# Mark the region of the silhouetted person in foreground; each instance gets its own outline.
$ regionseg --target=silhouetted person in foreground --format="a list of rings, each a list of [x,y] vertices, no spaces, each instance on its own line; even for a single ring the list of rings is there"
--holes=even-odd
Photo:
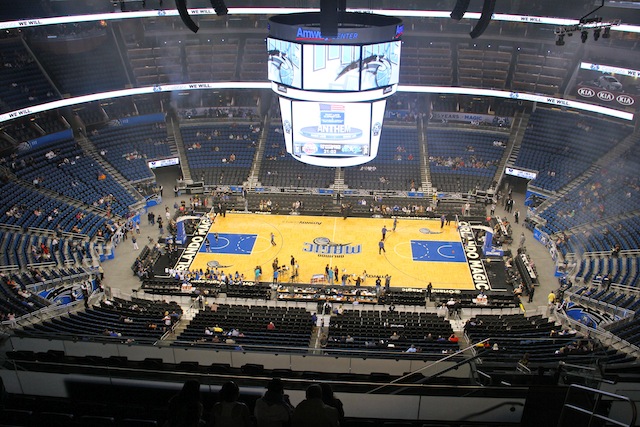
[[[196,380],[189,380],[184,383],[183,387],[179,393],[170,399],[167,412],[168,416],[166,421],[163,427],[197,427],[204,424],[201,420],[203,410],[203,406],[200,400],[200,383]]]
[[[322,399],[325,404],[336,409],[338,412],[339,418],[339,422],[343,425],[345,416],[344,412],[343,403],[339,399],[334,396],[333,391],[329,383],[322,383],[320,384],[322,391]]]
[[[254,413],[258,427],[282,427],[289,426],[294,409],[290,403],[288,397],[284,393],[283,383],[280,379],[276,378],[271,380],[267,386],[267,390],[264,396],[258,399],[255,404]]]
[[[248,407],[243,403],[237,401],[239,396],[239,388],[236,383],[230,381],[223,384],[219,394],[220,401],[215,404],[211,413],[210,426],[223,427],[252,427],[251,416]]]
[[[320,385],[315,384],[308,387],[306,391],[306,399],[297,406],[294,412],[292,420],[292,427],[335,427],[339,426],[339,412],[334,408],[325,404],[322,400],[322,389]]]

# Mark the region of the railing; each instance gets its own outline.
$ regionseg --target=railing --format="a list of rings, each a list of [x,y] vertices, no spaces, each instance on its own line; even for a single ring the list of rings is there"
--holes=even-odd
[[[343,403],[347,417],[362,417],[378,419],[419,421],[424,420],[463,420],[467,422],[519,424],[521,420],[527,396],[527,387],[492,387],[410,384],[395,384],[388,387],[407,390],[406,394],[393,396],[368,394],[363,391],[379,386],[380,382],[344,380],[335,379],[323,381],[330,384],[334,390],[340,390],[339,396]],[[216,393],[224,381],[232,380],[240,384],[252,384],[242,392],[260,396],[271,377],[259,374],[186,372],[168,371],[156,369],[139,369],[91,364],[67,364],[51,362],[29,362],[41,366],[47,371],[49,367],[56,371],[65,370],[72,371],[77,368],[83,372],[91,371],[93,377],[101,376],[107,378],[109,383],[115,386],[130,386],[132,381],[139,380],[139,387],[174,387],[188,379],[197,379],[201,385],[201,392]],[[10,392],[27,393],[40,385],[42,381],[50,380],[49,390],[60,384],[61,374],[43,372],[36,376],[29,372],[22,372],[20,361],[14,361],[13,373],[19,381],[12,381]],[[282,378],[283,384],[292,404],[296,405],[305,398],[304,388],[318,380],[306,378]],[[61,389],[61,396],[67,392]],[[434,400],[439,403],[434,408]]]
[[[56,232],[52,230],[34,227],[29,227],[26,231],[30,233],[43,235],[54,236],[56,235]],[[91,238],[87,234],[77,233],[64,231],[61,233],[63,237],[69,239],[69,238],[73,239],[84,240],[88,240]]]
[[[611,315],[615,318],[623,319],[630,316],[634,316],[634,312],[633,312],[621,307],[615,306],[611,304],[584,296],[573,293],[568,290],[564,294],[570,301],[577,302],[589,308],[593,308],[597,310]]]
[[[589,336],[593,336],[597,337],[599,341],[606,345],[610,345],[618,350],[632,355],[635,357],[640,357],[640,348],[603,329],[595,329],[587,326],[578,321],[567,316],[566,313],[559,311],[555,311],[554,315],[556,320],[561,323],[563,327],[569,325],[578,331],[584,333]]]
[[[0,224],[0,229],[6,230],[10,231],[23,232],[23,229],[19,226],[9,224],[1,223]]]
[[[575,384],[573,384],[569,387],[558,423],[558,427],[569,426],[582,426],[586,427],[607,425],[608,426],[614,425],[624,427],[634,427],[637,416],[637,411],[635,403],[629,397]],[[629,409],[627,422],[611,417],[611,410],[614,402],[627,404]],[[619,416],[621,411],[615,411]]]

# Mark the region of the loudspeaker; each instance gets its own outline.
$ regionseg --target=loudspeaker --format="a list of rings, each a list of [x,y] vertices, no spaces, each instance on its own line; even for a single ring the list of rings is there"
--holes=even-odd
[[[224,0],[210,0],[210,2],[215,11],[217,16],[222,16],[227,15],[228,11],[227,7]]]
[[[321,33],[322,37],[337,37],[338,33],[338,0],[321,0],[320,3],[321,14],[320,21]]]
[[[486,29],[491,21],[494,10],[496,4],[496,0],[485,0],[484,3],[480,19],[476,25],[470,33],[471,38],[475,39],[476,38],[483,34]]]
[[[469,6],[470,0],[457,0],[457,2],[453,10],[450,15],[451,18],[458,21],[462,19],[467,10]]]
[[[176,6],[180,16],[183,22],[192,32],[197,33],[199,28],[194,21],[193,21],[188,13],[187,7],[186,0],[176,0]]]

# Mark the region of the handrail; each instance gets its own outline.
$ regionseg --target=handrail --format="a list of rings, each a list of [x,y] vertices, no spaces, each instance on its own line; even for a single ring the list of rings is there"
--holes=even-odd
[[[576,384],[571,384],[568,389],[558,422],[559,427],[563,426],[565,421],[573,425],[568,413],[572,411],[580,414],[589,416],[589,423],[584,427],[589,427],[593,425],[599,425],[603,422],[623,427],[634,427],[637,416],[637,410],[634,402],[628,397]],[[627,423],[622,422],[607,415],[596,413],[596,411],[604,409],[601,405],[604,396],[612,401],[628,402],[631,410],[630,421]],[[591,408],[584,408],[573,403],[570,403],[571,394],[576,391],[580,391],[588,393],[595,398]]]
[[[144,372],[145,376],[151,373],[158,374],[159,376],[171,373],[175,373],[185,377],[194,377],[219,378],[230,379],[260,381],[267,382],[272,380],[272,376],[251,375],[232,373],[193,372],[183,371],[172,371],[138,368],[133,368],[113,366],[108,366],[92,364],[81,364],[37,361],[37,363],[46,366],[75,367],[83,369],[89,368],[93,371],[101,369],[116,372],[128,373]],[[334,385],[359,386],[373,386],[380,385],[380,382],[328,379],[324,382]],[[477,389],[477,386],[469,385],[456,385],[438,384],[434,386],[443,389],[456,390],[461,391],[461,395],[466,394],[469,388]],[[317,380],[305,378],[297,378],[287,377],[281,379],[287,383],[307,385]],[[393,385],[389,383],[390,386],[417,389],[431,388],[435,385],[417,384],[413,383],[395,384]],[[19,360],[12,360],[15,370],[21,361]],[[519,387],[517,390],[526,391],[526,387]],[[130,374],[125,378],[134,378]],[[501,389],[499,386],[493,389]]]
[[[479,342],[469,346],[454,353],[448,355],[428,365],[406,374],[390,382],[389,384],[393,384],[406,378],[417,373],[419,373],[436,365],[440,363],[450,359],[467,351],[468,350],[473,349],[476,345],[481,344],[487,342],[492,338],[488,338]],[[376,388],[366,393],[370,394],[375,392],[385,387],[387,385],[376,387]],[[434,374],[435,376],[439,374]]]
[[[22,232],[23,231],[22,227],[15,225],[3,223],[0,223],[0,229],[6,229],[6,230]]]
[[[578,301],[583,304],[590,308],[594,308],[621,318],[625,318],[633,315],[634,313],[622,307],[613,305],[602,301],[598,300],[582,295],[576,294],[569,290],[565,291],[565,295],[568,296],[570,301]]]

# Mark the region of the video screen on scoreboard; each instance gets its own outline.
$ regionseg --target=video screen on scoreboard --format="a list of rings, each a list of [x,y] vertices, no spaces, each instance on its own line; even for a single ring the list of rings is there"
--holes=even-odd
[[[296,43],[269,38],[267,38],[268,68],[268,79],[272,81],[296,88],[301,89],[302,85],[301,54],[301,45]]]
[[[303,69],[304,78],[303,85],[305,90],[326,90],[349,91],[358,91],[360,82],[360,72],[361,46],[335,45],[303,45],[303,58],[304,56]]]
[[[368,90],[388,86],[399,82],[400,59],[401,41],[389,42],[362,46],[361,85],[360,90]]]
[[[303,155],[312,156],[343,157],[369,156],[371,148],[371,103],[332,103],[293,101],[292,105],[293,139],[293,155],[299,157]]]

